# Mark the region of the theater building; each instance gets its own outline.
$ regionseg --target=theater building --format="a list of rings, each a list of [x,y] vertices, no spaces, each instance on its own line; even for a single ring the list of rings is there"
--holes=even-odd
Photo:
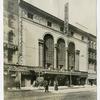
[[[70,24],[68,24],[68,34],[65,34],[64,29],[64,21],[30,4],[23,0],[18,1],[16,0],[5,0],[4,5],[4,79],[5,85],[14,86],[17,81],[19,81],[21,87],[30,87],[32,86],[34,81],[36,80],[40,81],[41,80],[48,80],[51,86],[55,82],[53,81],[58,80],[58,82],[59,86],[76,85],[83,85],[88,84],[87,80],[88,81],[91,75],[89,74],[95,74],[96,76],[96,59],[91,61],[88,55],[90,51],[89,43],[90,37],[95,37],[88,33]],[[94,67],[94,72],[90,72]],[[91,51],[96,52],[96,49]],[[96,41],[95,41],[95,45],[96,45]],[[93,39],[96,40],[96,36],[95,39]]]

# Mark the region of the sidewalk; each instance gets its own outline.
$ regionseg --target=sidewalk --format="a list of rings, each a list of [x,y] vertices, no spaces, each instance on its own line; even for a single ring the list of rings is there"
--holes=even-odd
[[[64,93],[75,92],[88,91],[96,91],[96,86],[94,85],[95,86],[86,85],[84,86],[70,86],[72,87],[64,86],[60,86],[58,87],[58,91],[55,91],[53,86],[50,86],[49,88],[49,92],[54,93]],[[44,87],[22,87],[21,90],[34,90],[38,92],[44,92]]]
[[[56,91],[52,91],[52,93],[67,93],[76,92],[89,91],[96,91],[96,86],[84,86],[82,87],[71,87],[73,88],[69,87],[69,88]]]

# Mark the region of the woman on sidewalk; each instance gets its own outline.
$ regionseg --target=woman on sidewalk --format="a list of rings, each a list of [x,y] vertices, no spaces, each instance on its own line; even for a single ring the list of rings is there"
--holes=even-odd
[[[54,81],[54,90],[56,90],[57,92],[58,88],[58,81]]]
[[[48,92],[49,88],[48,81],[46,80],[45,79],[44,84],[45,92]]]

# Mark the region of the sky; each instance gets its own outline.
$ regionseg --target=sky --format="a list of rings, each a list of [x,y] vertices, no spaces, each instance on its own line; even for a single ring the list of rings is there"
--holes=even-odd
[[[96,35],[96,0],[24,0],[26,1],[43,10],[63,20],[64,20],[64,6],[66,2],[69,2],[69,23],[81,29],[94,35]]]

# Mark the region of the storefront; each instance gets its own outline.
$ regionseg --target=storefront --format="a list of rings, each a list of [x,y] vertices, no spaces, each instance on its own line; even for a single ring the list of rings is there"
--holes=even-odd
[[[7,88],[11,88],[16,87],[16,88],[25,87],[40,86],[39,85],[43,86],[43,81],[46,80],[48,81],[49,85],[50,86],[54,86],[54,82],[57,81],[59,86],[63,86],[78,85],[85,85],[88,74],[87,72],[73,71],[69,72],[71,71],[65,71],[53,70],[45,69],[37,67],[21,66],[17,66],[17,65],[15,66],[9,65],[5,71],[4,76],[5,81],[6,79],[5,83],[5,87]],[[35,86],[34,84],[35,82]]]
[[[88,84],[91,85],[96,85],[97,84],[97,80],[95,72],[93,75],[93,73],[89,73],[88,76]]]
[[[48,84],[52,86],[53,84],[54,86],[54,81],[57,80],[58,81],[58,85],[61,86],[77,85],[85,85],[86,83],[86,81],[88,74],[87,72],[75,72],[63,71],[65,72],[57,71],[49,71],[45,70],[47,71],[42,72],[44,77],[44,80],[46,80],[50,83]]]

